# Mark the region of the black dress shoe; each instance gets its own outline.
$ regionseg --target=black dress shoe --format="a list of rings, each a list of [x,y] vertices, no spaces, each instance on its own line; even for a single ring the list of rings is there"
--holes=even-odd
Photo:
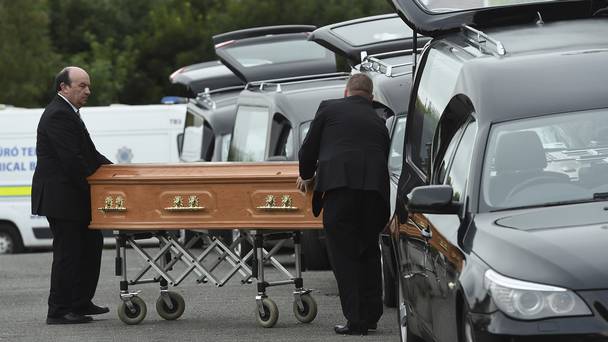
[[[334,330],[337,334],[346,335],[367,335],[368,329],[369,328],[358,328],[352,327],[347,324],[343,325],[338,325],[334,326]]]
[[[85,308],[77,310],[75,310],[76,313],[82,315],[96,315],[108,313],[110,311],[108,307],[102,307],[92,304]]]
[[[56,317],[47,317],[46,322],[46,323],[50,325],[55,324],[74,324],[87,323],[92,321],[92,317],[86,316],[79,314],[73,313],[69,313],[62,316]]]
[[[377,330],[377,323],[368,323],[367,325],[367,329],[370,330]]]

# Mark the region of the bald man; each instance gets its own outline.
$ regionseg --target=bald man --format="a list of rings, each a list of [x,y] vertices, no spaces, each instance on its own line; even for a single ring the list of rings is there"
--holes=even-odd
[[[344,99],[324,100],[320,105],[299,152],[299,167],[300,175],[296,185],[303,191],[311,191],[314,186],[313,203],[313,214],[318,215],[323,208],[323,221],[331,264],[337,281],[342,310],[347,322],[334,327],[336,334],[365,335],[370,330],[375,330],[383,311],[380,254],[378,238],[389,217],[389,173],[387,165],[390,139],[384,120],[377,115],[372,105],[373,84],[370,78],[363,74],[354,74],[347,83]],[[313,180],[316,173],[316,185]]]
[[[55,79],[55,87],[57,94],[45,109],[41,117],[37,130],[37,142],[36,147],[37,163],[32,182],[32,213],[38,215],[47,217],[53,236],[53,256],[50,291],[48,302],[47,324],[65,324],[86,323],[93,320],[90,316],[109,312],[108,308],[95,305],[92,300],[95,293],[99,276],[103,239],[101,232],[87,229],[91,219],[90,190],[86,178],[97,170],[100,165],[112,163],[97,151],[79,114],[79,109],[85,105],[91,93],[89,76],[84,69],[76,67],[66,67],[58,73]]]

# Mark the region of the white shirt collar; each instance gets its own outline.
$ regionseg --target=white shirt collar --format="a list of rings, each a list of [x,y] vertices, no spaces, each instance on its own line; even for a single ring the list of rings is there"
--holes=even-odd
[[[66,101],[74,111],[76,113],[78,113],[79,112],[77,108],[66,98],[61,94],[59,93],[56,94],[58,95]]]

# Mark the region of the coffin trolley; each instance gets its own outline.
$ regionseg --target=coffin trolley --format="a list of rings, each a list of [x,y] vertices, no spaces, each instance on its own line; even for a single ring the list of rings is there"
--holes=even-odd
[[[297,162],[273,162],[269,163],[220,163],[161,165],[146,164],[128,165],[105,165],[88,178],[91,188],[92,219],[89,229],[112,230],[116,239],[116,275],[121,276],[119,317],[125,324],[138,324],[146,317],[147,305],[130,286],[159,282],[160,292],[156,305],[157,313],[166,320],[178,319],[184,312],[185,302],[182,296],[169,290],[169,286],[177,286],[191,274],[200,283],[212,283],[219,288],[237,276],[244,285],[257,279],[256,316],[258,323],[264,327],[274,327],[278,318],[278,307],[266,292],[268,287],[294,284],[293,309],[296,319],[304,323],[313,322],[317,313],[317,305],[309,290],[303,287],[300,237],[302,229],[321,229],[322,222],[311,214],[310,198],[296,189],[295,183],[298,173]],[[295,255],[295,277],[273,256],[287,240],[293,240]],[[127,269],[127,247],[131,247],[144,261],[144,266],[129,280]],[[264,267],[268,263],[286,279],[274,281],[265,281]],[[216,230],[238,230],[239,234],[232,241],[219,238],[208,232]],[[158,251],[151,253],[141,246],[141,241],[151,237],[159,239]],[[185,228],[194,236],[187,240],[180,238],[178,232]],[[278,241],[269,251],[264,247],[264,242],[270,238]],[[193,247],[201,240],[205,242],[202,249]]]

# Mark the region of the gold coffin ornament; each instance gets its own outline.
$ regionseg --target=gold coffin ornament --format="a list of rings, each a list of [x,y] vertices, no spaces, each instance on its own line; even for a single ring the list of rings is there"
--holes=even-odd
[[[88,179],[91,189],[92,214],[91,229],[125,230],[218,229],[275,229],[279,230],[308,229],[320,229],[322,225],[321,219],[313,216],[311,206],[311,194],[304,194],[295,187],[299,169],[297,162],[270,162],[266,163],[225,163],[104,165]]]

